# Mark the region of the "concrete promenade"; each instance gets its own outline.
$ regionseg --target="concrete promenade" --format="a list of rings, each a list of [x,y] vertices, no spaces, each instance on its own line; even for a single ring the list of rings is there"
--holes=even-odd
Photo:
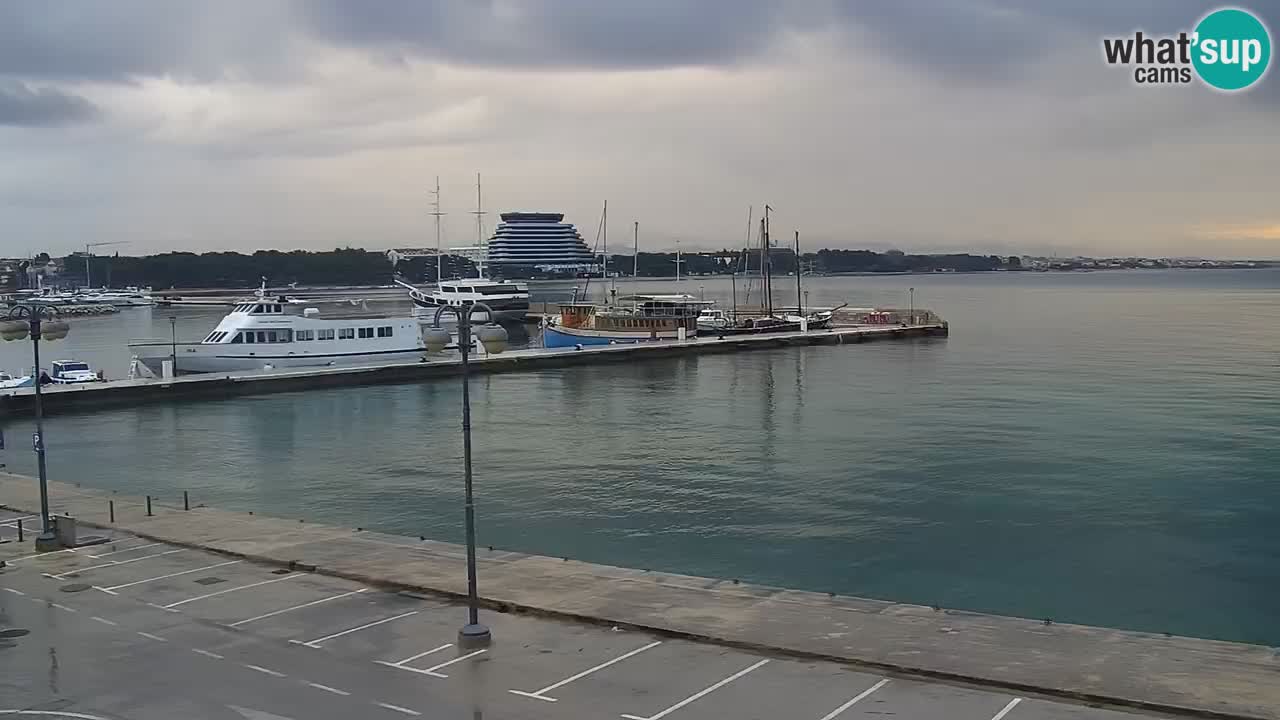
[[[42,394],[45,413],[84,412],[149,403],[205,399],[223,399],[235,396],[301,391],[320,388],[395,383],[409,383],[460,375],[460,356],[450,355],[423,361],[376,365],[281,369],[265,371],[187,375],[172,379],[121,380],[70,386],[46,386]],[[470,360],[471,372],[478,374],[505,373],[614,362],[629,362],[703,354],[713,354],[816,345],[840,344],[946,335],[949,330],[944,323],[908,326],[863,326],[751,336],[695,337],[683,342],[667,341],[560,349],[527,348],[491,355],[481,353]],[[0,415],[27,415],[33,412],[34,391],[30,389],[0,391]]]
[[[734,583],[729,581],[607,566],[482,548],[479,561],[480,590],[488,608],[653,632],[661,637],[704,640],[745,650],[805,659],[838,661],[868,672],[905,673],[1018,693],[1030,693],[1153,711],[1212,717],[1280,719],[1280,661],[1275,650],[1258,646],[1061,624]],[[144,539],[307,570],[374,587],[411,590],[455,599],[465,593],[464,550],[455,545],[208,508],[187,510],[156,506],[154,517],[146,517],[140,500],[56,483],[51,488],[51,508],[74,515],[80,522],[116,528]],[[38,508],[37,482],[29,477],[0,474],[0,505],[23,513]],[[108,522],[108,499],[115,499],[116,523]]]

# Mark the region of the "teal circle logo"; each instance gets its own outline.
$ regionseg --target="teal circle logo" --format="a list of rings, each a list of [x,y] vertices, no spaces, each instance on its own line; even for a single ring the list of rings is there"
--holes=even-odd
[[[1271,54],[1271,39],[1266,27],[1257,17],[1246,11],[1233,8],[1223,8],[1206,15],[1195,28],[1192,62],[1200,78],[1209,85],[1217,89],[1227,91],[1241,90],[1254,84],[1266,74]]]

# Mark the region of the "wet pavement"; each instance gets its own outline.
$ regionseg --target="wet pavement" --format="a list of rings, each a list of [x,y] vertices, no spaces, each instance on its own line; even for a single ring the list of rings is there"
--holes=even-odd
[[[385,591],[342,579],[260,565],[222,555],[145,540],[120,533],[110,544],[35,556],[28,541],[0,543],[0,557],[9,563],[0,573],[0,715],[24,710],[41,717],[165,720],[176,718],[275,720],[282,718],[605,718],[703,720],[712,718],[1014,720],[1119,720],[1147,715],[905,677],[880,675],[834,663],[804,661],[606,627],[519,614],[482,611],[482,620],[493,629],[494,643],[483,649],[459,649],[455,642],[466,608],[439,599]],[[0,511],[0,540],[14,539],[13,513]]]

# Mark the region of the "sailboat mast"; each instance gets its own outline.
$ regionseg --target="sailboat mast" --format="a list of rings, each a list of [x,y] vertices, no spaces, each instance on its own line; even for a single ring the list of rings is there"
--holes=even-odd
[[[680,268],[682,260],[681,255],[679,240],[677,238],[676,243],[676,280],[677,284],[681,279],[680,272]]]
[[[608,267],[608,263],[609,259],[607,241],[607,229],[608,225],[607,216],[607,201],[605,199],[602,214],[602,249],[603,257],[602,270],[604,278],[609,278]],[[617,293],[611,280],[610,285],[610,293]]]
[[[769,214],[771,207],[766,204],[765,209],[765,215],[763,221],[763,236],[762,259],[767,310],[767,316],[773,316],[773,306],[771,276],[771,267]]]
[[[633,282],[638,276],[638,221],[634,221],[633,226]]]
[[[483,218],[484,212],[482,206],[481,183],[481,174],[477,173],[476,191],[477,203],[476,210],[472,212],[476,217],[477,241],[477,251],[480,257],[478,265],[478,279],[485,279],[485,265],[487,261],[487,251],[483,236]]]
[[[747,284],[745,302],[749,305],[750,299],[751,282],[749,271],[750,245],[751,243],[750,236],[753,226],[753,206],[749,206],[748,221],[746,227],[746,231],[743,248],[739,256],[738,268],[744,275],[747,279]],[[736,271],[734,274],[734,320],[736,323]]]
[[[437,175],[434,193],[434,208],[432,214],[434,218],[435,230],[436,250],[437,288],[442,281],[442,263],[441,218],[443,214],[440,209],[440,187],[439,178]]]
[[[795,230],[795,241],[796,283],[798,315],[803,316],[803,312],[801,280],[801,260],[799,240],[799,231]]]

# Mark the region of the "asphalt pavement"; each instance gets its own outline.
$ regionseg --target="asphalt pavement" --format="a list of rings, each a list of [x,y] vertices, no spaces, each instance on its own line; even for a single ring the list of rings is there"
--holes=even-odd
[[[35,556],[29,534],[24,544],[15,543],[14,513],[0,513],[1,553],[8,566],[0,572],[0,715],[125,720],[196,718],[243,720],[382,718],[602,718],[701,720],[715,718],[989,720],[1118,720],[1148,715],[906,677],[880,675],[834,663],[803,661],[602,626],[525,615],[483,611],[482,620],[492,628],[494,641],[487,649],[458,648],[455,634],[466,618],[465,607],[435,598],[386,591],[345,580],[279,568],[120,534],[105,545]]]

